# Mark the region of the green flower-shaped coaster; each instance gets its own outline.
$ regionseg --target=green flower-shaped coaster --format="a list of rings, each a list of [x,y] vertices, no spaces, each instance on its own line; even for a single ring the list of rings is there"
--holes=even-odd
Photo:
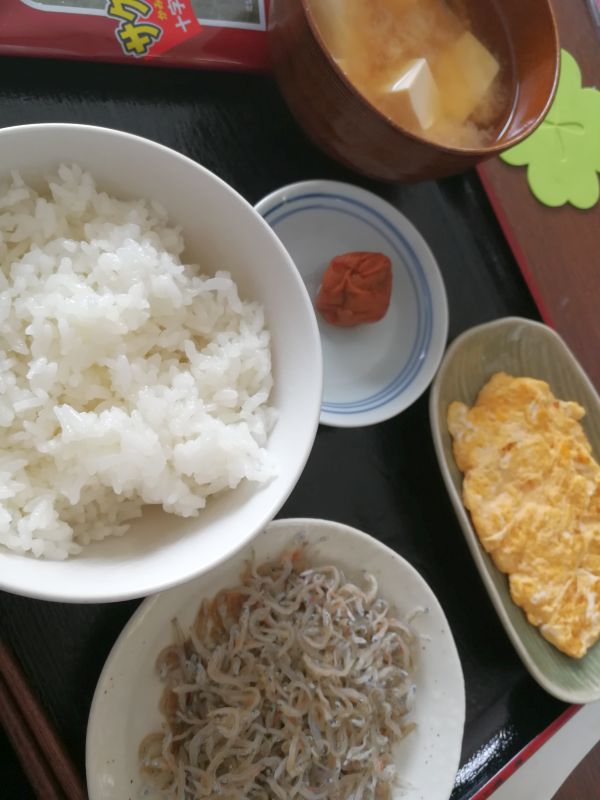
[[[557,207],[569,203],[580,209],[589,209],[599,201],[600,193],[600,91],[590,87],[582,89],[580,68],[572,55],[563,49],[561,53],[561,66],[559,83],[555,99],[544,121],[529,137],[500,156],[506,163],[516,166],[528,165],[527,176],[531,191],[540,202],[551,207]]]

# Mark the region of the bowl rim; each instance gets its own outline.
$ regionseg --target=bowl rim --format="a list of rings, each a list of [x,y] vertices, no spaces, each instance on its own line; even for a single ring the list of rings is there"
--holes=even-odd
[[[366,97],[363,93],[347,76],[331,53],[320,32],[311,8],[311,0],[300,0],[300,5],[312,35],[336,75],[345,85],[354,94],[382,121],[388,124],[393,130],[422,145],[434,146],[438,151],[450,156],[473,156],[479,158],[487,158],[498,154],[518,144],[532,134],[543,122],[551,107],[556,95],[560,75],[561,51],[556,15],[549,0],[544,0],[545,9],[549,15],[552,31],[555,56],[554,61],[554,73],[551,90],[541,112],[532,124],[525,127],[513,136],[504,141],[496,141],[487,146],[475,148],[451,146],[438,143],[414,133],[393,120],[385,114]]]
[[[118,129],[99,125],[64,122],[43,122],[10,126],[0,129],[0,149],[4,137],[15,137],[22,133],[37,130],[41,134],[48,130],[87,134],[94,133],[117,139],[125,139],[160,152],[166,157],[179,160],[235,197],[264,229],[296,278],[299,301],[303,303],[307,312],[308,326],[311,330],[315,360],[312,371],[316,401],[313,409],[305,408],[308,435],[304,446],[299,452],[296,466],[282,490],[268,503],[254,524],[246,526],[245,533],[230,551],[215,558],[207,565],[188,568],[184,575],[180,572],[175,577],[167,575],[147,581],[145,585],[125,590],[120,586],[115,590],[111,581],[94,582],[92,587],[84,592],[80,589],[72,590],[68,586],[48,581],[39,586],[35,577],[29,578],[24,587],[18,569],[0,570],[0,589],[23,597],[68,603],[97,603],[116,602],[141,598],[184,584],[221,565],[250,543],[274,518],[283,506],[296,486],[304,470],[313,447],[318,428],[323,384],[322,350],[316,317],[303,280],[291,258],[275,233],[253,206],[237,189],[207,167],[173,148],[149,138]],[[2,559],[32,559],[44,565],[49,572],[56,563],[71,563],[74,559],[58,562],[51,559],[37,559],[29,553],[23,554],[0,545]],[[10,165],[5,165],[0,174],[10,173]]]

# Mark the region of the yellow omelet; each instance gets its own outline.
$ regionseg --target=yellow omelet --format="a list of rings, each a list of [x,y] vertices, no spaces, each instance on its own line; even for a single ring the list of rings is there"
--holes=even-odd
[[[559,401],[544,381],[498,373],[483,387],[473,407],[455,401],[448,409],[448,426],[453,439],[453,450],[457,465],[464,474],[463,498],[481,542],[501,571],[507,573],[512,598],[525,612],[530,623],[538,627],[544,637],[564,653],[580,659],[600,637],[600,467],[593,457],[590,444],[579,422],[586,412],[578,403]]]

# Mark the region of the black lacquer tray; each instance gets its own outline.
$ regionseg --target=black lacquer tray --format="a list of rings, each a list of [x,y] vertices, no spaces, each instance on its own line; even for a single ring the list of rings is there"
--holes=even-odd
[[[280,185],[311,178],[329,178],[357,183],[386,198],[414,222],[434,251],[446,284],[450,311],[450,339],[468,327],[505,315],[539,316],[474,172],[436,183],[393,185],[375,184],[335,165],[311,146],[290,117],[270,77],[35,60],[3,59],[0,93],[0,126],[47,121],[90,123],[131,131],[175,148],[213,170],[253,203]],[[479,578],[445,492],[432,448],[425,394],[414,406],[386,424],[354,430],[321,428],[306,469],[280,516],[322,517],[344,522],[370,532],[407,558],[428,581],[444,607],[458,646],[466,679],[467,711],[462,760],[452,800],[467,800],[562,713],[566,707],[539,688],[520,663],[499,622]],[[115,638],[135,608],[135,602],[91,606],[54,604],[0,594],[0,635],[11,645],[40,701],[56,725],[77,767],[83,772],[87,716],[96,681]],[[33,796],[6,739],[0,734],[1,793],[4,800],[26,800]]]

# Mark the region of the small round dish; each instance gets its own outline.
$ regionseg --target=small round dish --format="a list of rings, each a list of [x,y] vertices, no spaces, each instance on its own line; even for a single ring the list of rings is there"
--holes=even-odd
[[[256,209],[270,225],[287,249],[302,276],[314,305],[323,273],[334,256],[351,251],[382,252],[391,259],[393,271],[392,297],[387,314],[380,322],[339,329],[329,324],[317,313],[324,359],[324,389],[320,420],[323,424],[340,427],[358,427],[381,422],[405,410],[424,392],[433,378],[443,355],[448,330],[448,311],[445,289],[436,261],[427,244],[409,220],[391,205],[368,191],[344,183],[317,180],[293,184],[273,192],[258,203]]]
[[[200,578],[145,600],[126,625],[107,660],[97,685],[89,717],[86,746],[86,765],[89,800],[158,799],[143,783],[138,771],[138,746],[145,735],[161,727],[159,707],[162,688],[154,666],[159,652],[172,641],[172,620],[176,617],[184,630],[192,623],[202,599],[212,597],[221,589],[238,584],[240,572],[253,553],[257,564],[273,558],[292,545],[300,532],[309,546],[310,561],[316,565],[333,563],[342,569],[350,580],[356,579],[365,566],[377,579],[380,593],[402,616],[422,607],[428,611],[416,616],[412,624],[421,636],[421,649],[415,674],[416,698],[414,717],[416,729],[398,744],[393,755],[400,783],[393,793],[394,800],[449,800],[459,762],[465,715],[465,695],[462,669],[450,628],[440,605],[431,589],[415,569],[400,556],[367,534],[337,522],[309,519],[290,519],[273,522],[245,549]]]

